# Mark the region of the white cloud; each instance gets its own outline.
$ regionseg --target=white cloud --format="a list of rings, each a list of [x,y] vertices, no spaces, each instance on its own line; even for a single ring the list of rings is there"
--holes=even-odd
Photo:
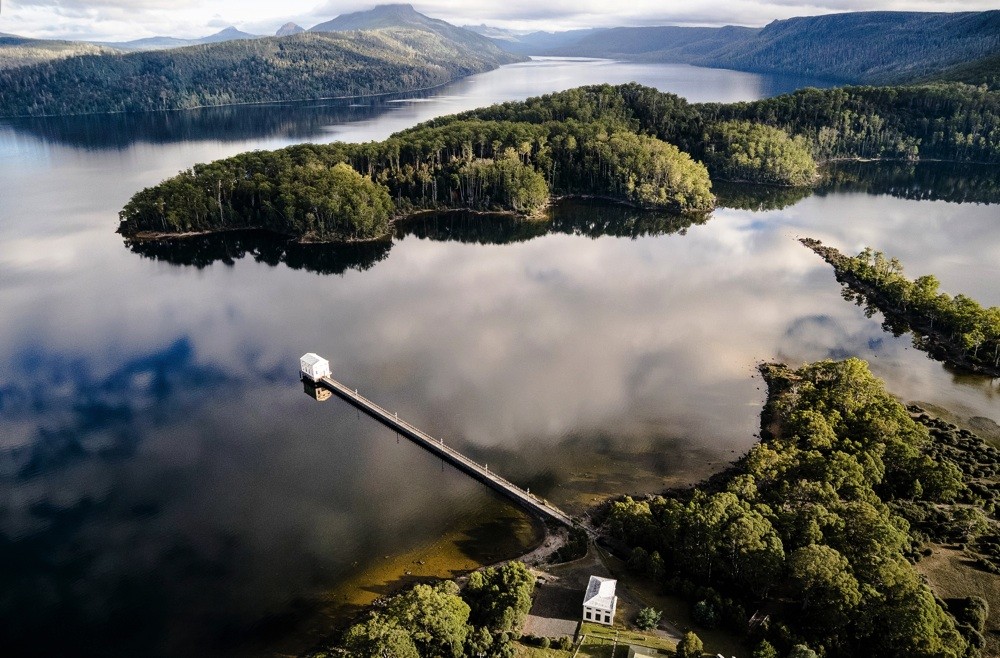
[[[287,0],[281,3],[238,0],[7,0],[0,15],[0,31],[42,38],[61,38],[119,40],[156,35],[202,37],[215,29],[230,24],[255,33],[268,34],[290,20],[308,27],[343,13],[371,8],[377,3],[370,0]],[[599,26],[669,24],[698,25],[762,25],[774,20],[795,16],[859,10],[961,11],[993,9],[996,0],[789,0],[707,0],[697,3],[664,3],[659,0],[635,0],[627,5],[609,4],[601,0],[551,0],[543,4],[533,0],[510,0],[500,3],[477,0],[427,0],[414,3],[418,11],[459,24],[488,24],[511,28],[552,30]]]

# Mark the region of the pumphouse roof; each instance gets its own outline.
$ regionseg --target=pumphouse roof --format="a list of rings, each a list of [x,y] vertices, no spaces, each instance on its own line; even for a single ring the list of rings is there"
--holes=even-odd
[[[589,581],[584,600],[584,605],[590,607],[606,610],[612,610],[614,605],[616,586],[616,580],[595,576],[591,576]]]

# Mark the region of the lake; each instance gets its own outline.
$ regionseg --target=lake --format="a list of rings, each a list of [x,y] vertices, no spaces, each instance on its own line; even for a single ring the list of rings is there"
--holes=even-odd
[[[1000,305],[1000,243],[993,168],[846,166],[835,180],[811,195],[720,187],[723,206],[702,223],[638,214],[623,207],[581,202],[561,203],[539,222],[457,214],[406,221],[391,242],[353,247],[301,247],[259,234],[214,236],[179,245],[127,246],[115,232],[118,211],[134,192],[191,165],[248,150],[312,141],[379,139],[434,116],[591,83],[638,81],[700,101],[748,100],[788,91],[811,82],[691,67],[540,58],[417,95],[201,110],[195,112],[0,121],[0,479],[0,635],[15,655],[265,655],[306,650],[353,610],[415,577],[443,576],[517,554],[539,538],[536,526],[493,494],[340,401],[312,401],[298,381],[298,356],[313,350],[331,359],[335,377],[525,487],[576,513],[609,494],[653,491],[711,474],[753,444],[765,393],[754,366],[765,359],[797,364],[822,358],[863,357],[901,399],[944,407],[987,428],[1000,419],[996,381],[951,373],[842,299],[832,270],[794,238],[811,236],[852,253],[870,245],[900,258],[910,274],[936,273],[944,290]]]

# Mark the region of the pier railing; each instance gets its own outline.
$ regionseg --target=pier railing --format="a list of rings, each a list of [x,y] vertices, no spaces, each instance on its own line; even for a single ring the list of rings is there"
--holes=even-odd
[[[573,519],[553,505],[512,483],[495,472],[467,457],[457,450],[445,444],[443,440],[435,438],[401,418],[394,412],[390,412],[347,386],[329,376],[318,380],[334,393],[357,408],[435,454],[459,469],[514,501],[522,507],[540,517],[570,527],[577,525]]]

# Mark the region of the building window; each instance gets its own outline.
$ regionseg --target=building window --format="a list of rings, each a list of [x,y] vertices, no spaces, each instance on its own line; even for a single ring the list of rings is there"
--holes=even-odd
[[[606,623],[610,624],[611,620],[609,615],[605,615],[604,619],[605,623]]]
[[[585,610],[585,617],[587,620],[591,620],[592,618],[592,616],[591,611],[587,610],[586,612]]]

